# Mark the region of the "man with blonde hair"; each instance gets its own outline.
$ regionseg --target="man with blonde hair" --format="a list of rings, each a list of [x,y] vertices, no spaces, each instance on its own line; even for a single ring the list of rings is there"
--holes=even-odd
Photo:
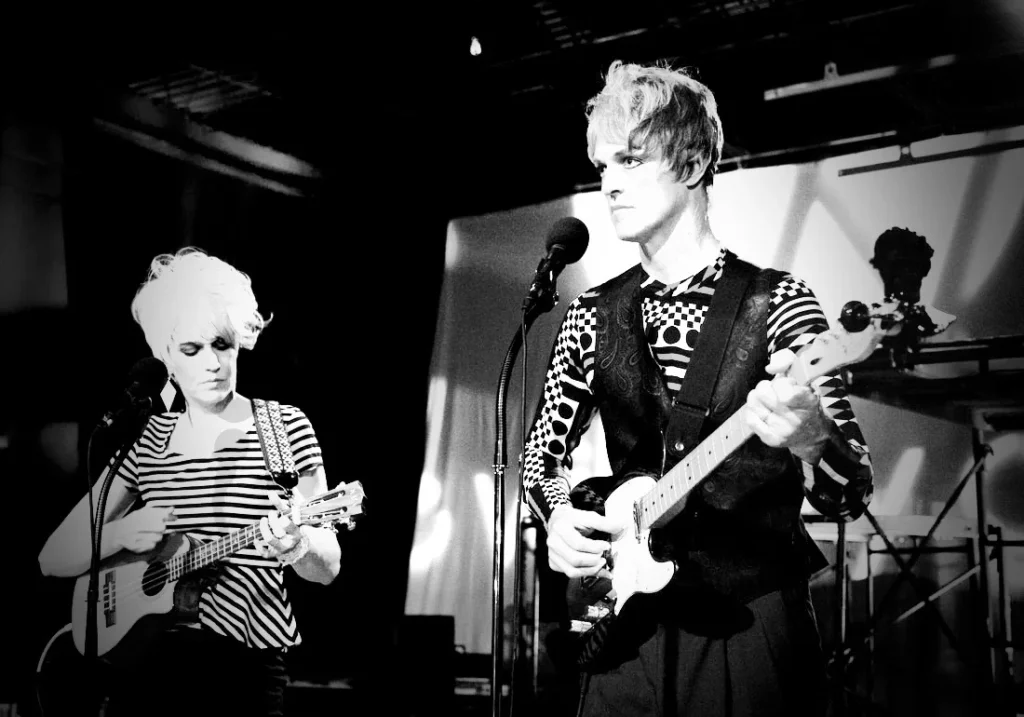
[[[799,511],[804,498],[829,517],[849,521],[862,513],[872,494],[872,472],[867,450],[838,375],[825,375],[807,387],[786,375],[796,352],[829,326],[813,293],[804,282],[784,271],[758,268],[738,258],[715,237],[708,219],[709,194],[722,153],[723,132],[714,95],[706,86],[681,70],[614,62],[601,92],[588,102],[587,150],[599,174],[617,237],[638,246],[639,263],[613,279],[583,293],[570,304],[553,348],[541,400],[527,443],[523,475],[527,501],[546,528],[550,568],[579,581],[606,574],[612,541],[627,527],[619,517],[585,509],[608,497],[586,482],[571,487],[571,452],[599,413],[617,486],[639,476],[656,479],[684,458],[696,443],[687,431],[702,438],[743,408],[750,436],[689,494],[680,513],[658,535],[678,565],[673,578],[662,590],[634,595],[618,617],[619,635],[587,663],[581,687],[581,715],[822,715],[825,705],[824,663],[807,581],[826,561],[805,530]],[[685,382],[690,366],[703,373],[704,387]],[[706,389],[705,411],[686,401]],[[722,307],[731,293],[736,299],[731,317]],[[715,345],[721,360],[708,364]],[[702,331],[714,315],[717,329]]]

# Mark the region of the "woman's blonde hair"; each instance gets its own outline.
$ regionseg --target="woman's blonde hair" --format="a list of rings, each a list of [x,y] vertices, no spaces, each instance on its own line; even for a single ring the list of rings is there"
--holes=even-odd
[[[186,247],[173,254],[162,254],[152,259],[147,278],[138,289],[131,307],[133,316],[144,332],[145,338],[155,357],[168,361],[174,333],[183,316],[193,311],[209,310],[226,323],[224,327],[241,348],[252,349],[259,335],[269,322],[259,312],[249,276],[219,258],[214,257],[195,247]]]

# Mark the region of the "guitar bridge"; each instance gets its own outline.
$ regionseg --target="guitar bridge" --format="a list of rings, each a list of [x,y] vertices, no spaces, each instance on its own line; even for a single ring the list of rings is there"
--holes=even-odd
[[[110,570],[104,576],[104,580],[102,590],[102,609],[106,628],[112,627],[117,621],[116,604],[116,571]]]

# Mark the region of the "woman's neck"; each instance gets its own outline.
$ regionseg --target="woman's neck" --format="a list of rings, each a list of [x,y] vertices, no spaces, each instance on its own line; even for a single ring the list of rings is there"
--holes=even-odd
[[[247,420],[251,414],[248,400],[234,392],[220,404],[206,405],[187,401],[185,414],[190,424],[194,427],[205,426],[220,423],[237,423]]]

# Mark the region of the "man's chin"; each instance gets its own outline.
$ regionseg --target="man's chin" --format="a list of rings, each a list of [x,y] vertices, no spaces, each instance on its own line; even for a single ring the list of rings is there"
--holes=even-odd
[[[641,233],[633,232],[619,232],[617,235],[620,241],[631,243],[641,243],[643,240],[643,236]]]

